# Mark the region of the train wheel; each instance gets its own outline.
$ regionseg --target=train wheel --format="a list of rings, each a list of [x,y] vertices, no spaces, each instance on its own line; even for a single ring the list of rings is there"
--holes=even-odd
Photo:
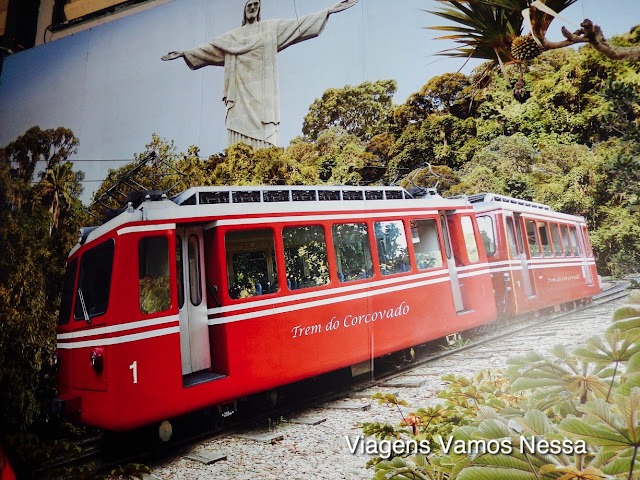
[[[265,392],[267,404],[272,407],[274,407],[277,405],[279,397],[278,392],[278,391],[274,389],[266,392]]]
[[[173,429],[172,424],[166,420],[159,424],[158,431],[158,436],[161,441],[167,443],[171,438],[173,433]]]
[[[409,348],[394,353],[389,356],[390,363],[394,369],[398,369],[402,368],[406,365],[414,361],[416,356],[414,348]]]

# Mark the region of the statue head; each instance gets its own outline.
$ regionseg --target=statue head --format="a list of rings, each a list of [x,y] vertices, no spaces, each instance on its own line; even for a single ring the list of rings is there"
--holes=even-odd
[[[243,26],[248,23],[261,22],[260,13],[260,9],[261,7],[260,0],[247,0],[244,9],[243,20],[242,24]]]

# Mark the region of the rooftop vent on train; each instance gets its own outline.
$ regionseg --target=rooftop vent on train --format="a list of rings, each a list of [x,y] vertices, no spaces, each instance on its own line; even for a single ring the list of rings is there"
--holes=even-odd
[[[551,210],[551,207],[547,205],[530,201],[493,193],[482,193],[468,196],[468,200],[472,203],[495,202],[518,205],[533,208],[544,210]]]
[[[377,187],[333,186],[329,187],[319,186],[315,187],[311,186],[233,186],[229,187],[193,187],[171,198],[177,205],[186,206],[221,204],[294,202],[332,202],[349,201],[400,200],[414,198],[410,193],[400,187]]]

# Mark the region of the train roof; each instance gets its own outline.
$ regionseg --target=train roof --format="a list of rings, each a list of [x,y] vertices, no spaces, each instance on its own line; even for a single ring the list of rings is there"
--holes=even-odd
[[[492,193],[482,193],[467,197],[472,206],[477,213],[499,210],[504,210],[533,215],[543,216],[566,221],[583,222],[585,221],[584,217],[562,213],[553,210],[550,206],[543,204]]]
[[[412,195],[408,190],[398,187],[318,186],[225,186],[221,187],[192,187],[170,199],[163,195],[148,194],[139,205],[128,204],[118,215],[97,227],[89,227],[81,229],[78,243],[70,253],[70,257],[84,244],[97,239],[110,232],[135,222],[181,223],[191,220],[204,223],[226,218],[244,215],[256,217],[283,214],[316,214],[331,212],[401,211],[405,209],[451,210],[470,209],[471,205],[466,197],[444,198],[432,192],[420,191],[420,195]]]

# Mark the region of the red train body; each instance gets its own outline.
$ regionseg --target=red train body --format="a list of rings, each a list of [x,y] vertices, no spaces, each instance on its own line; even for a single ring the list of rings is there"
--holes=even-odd
[[[403,189],[388,187],[200,187],[187,190],[173,200],[146,201],[87,233],[69,255],[58,333],[59,394],[54,403],[59,411],[78,416],[80,422],[116,431],[132,429],[348,366],[496,320],[499,314],[517,314],[589,297],[599,290],[584,220],[504,197],[445,199],[433,194],[414,199]],[[556,250],[555,224],[558,228],[561,249]],[[569,247],[577,250],[564,251],[564,226]]]
[[[471,197],[493,277],[498,313],[509,317],[562,304],[568,301],[587,299],[601,291],[586,224],[583,218],[552,211],[548,206],[493,194],[484,194]]]

